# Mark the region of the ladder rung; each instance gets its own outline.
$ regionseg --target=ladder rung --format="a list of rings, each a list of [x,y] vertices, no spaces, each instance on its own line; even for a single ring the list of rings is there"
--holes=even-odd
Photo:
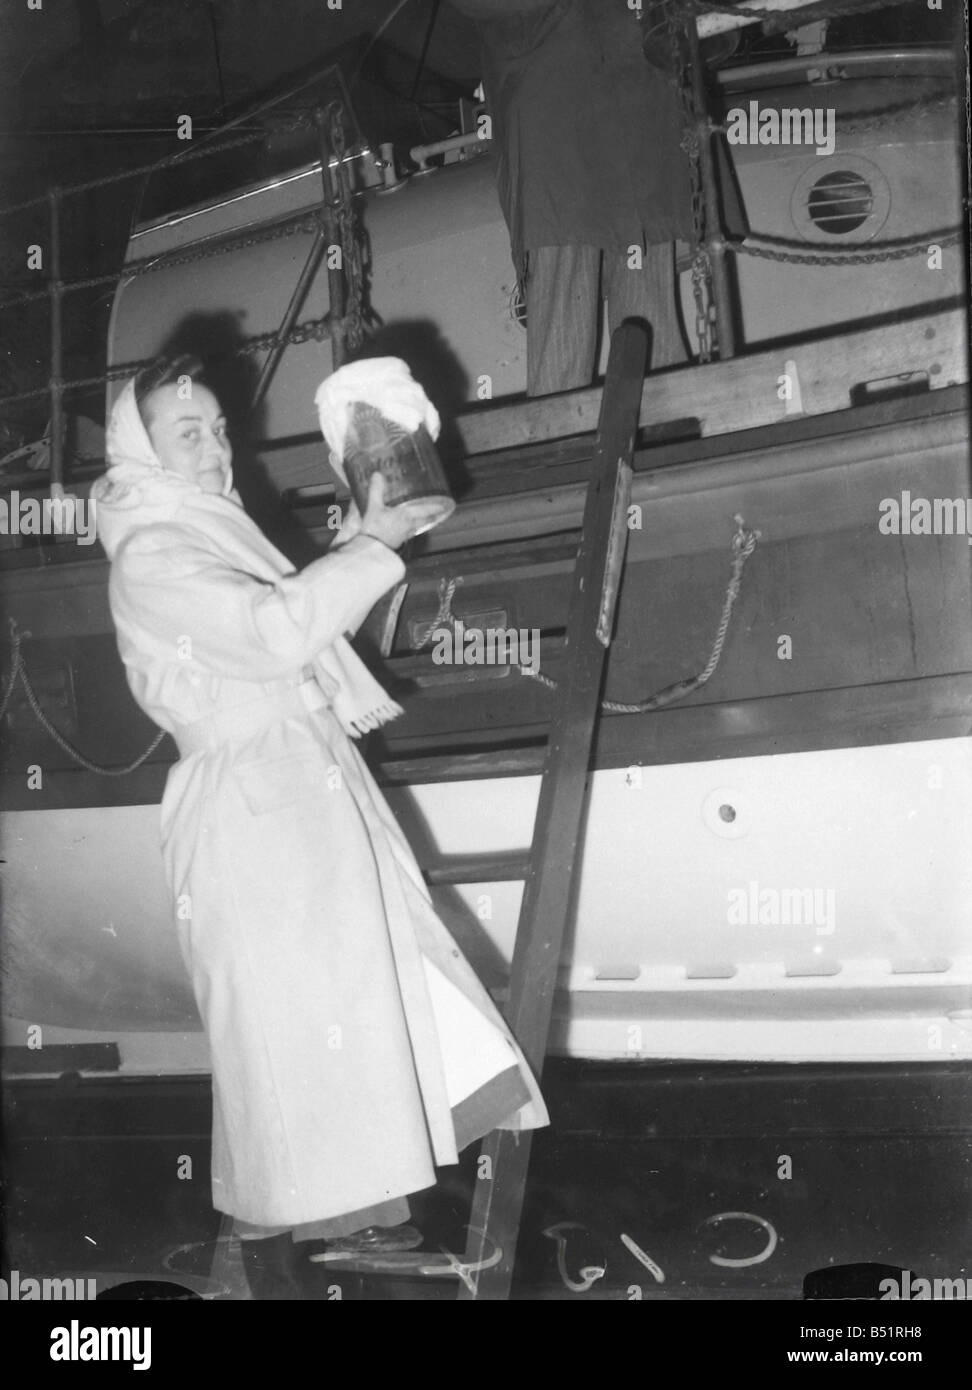
[[[392,785],[406,785],[445,781],[472,780],[480,778],[531,775],[542,772],[546,757],[546,740],[514,749],[499,747],[493,750],[472,753],[452,752],[414,756],[389,757],[381,761],[379,769],[382,783]]]
[[[311,1263],[325,1265],[328,1270],[376,1274],[381,1273],[407,1275],[429,1278],[441,1278],[460,1277],[456,1259],[439,1252],[417,1250],[405,1252],[370,1253],[366,1252],[340,1252],[317,1254],[309,1257]]]
[[[427,882],[432,886],[483,882],[496,882],[526,879],[530,864],[530,852],[526,850],[515,852],[499,852],[483,854],[448,856],[424,870]]]

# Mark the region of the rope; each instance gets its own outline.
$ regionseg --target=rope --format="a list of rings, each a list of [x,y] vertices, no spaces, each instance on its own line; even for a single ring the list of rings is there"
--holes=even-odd
[[[639,714],[650,712],[684,698],[706,684],[717,668],[723,651],[734,607],[740,591],[742,574],[748,560],[756,548],[761,532],[747,527],[742,516],[737,514],[734,518],[737,528],[731,544],[733,559],[731,575],[717,631],[708,661],[699,674],[666,687],[636,704],[607,700],[601,701],[601,709],[608,713]],[[549,677],[520,666],[521,674],[536,680],[551,690],[558,689],[558,682]]]
[[[439,606],[436,615],[427,626],[424,635],[415,647],[415,651],[422,651],[431,640],[434,633],[443,623],[452,623],[456,621],[451,605],[457,587],[462,581],[462,577],[456,577],[449,580],[442,579],[439,584]]]
[[[85,769],[100,776],[115,777],[126,775],[137,769],[158,747],[165,737],[165,731],[160,731],[143,753],[131,762],[121,767],[108,767],[95,763],[79,751],[49,720],[43,710],[30,681],[20,649],[22,640],[32,637],[29,631],[19,632],[15,619],[11,618],[9,622],[11,637],[11,671],[0,707],[0,722],[4,718],[18,678],[23,686],[30,707],[40,724],[61,749],[67,753]]]

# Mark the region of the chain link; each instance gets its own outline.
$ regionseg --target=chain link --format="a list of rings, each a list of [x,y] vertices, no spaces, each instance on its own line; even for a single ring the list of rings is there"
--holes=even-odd
[[[62,391],[69,391],[94,388],[116,380],[126,379],[137,374],[142,369],[153,364],[157,359],[149,358],[116,366],[97,376],[70,380],[62,383]],[[307,320],[297,325],[286,335],[284,342],[289,345],[302,345],[312,340],[319,342],[325,341],[331,336],[332,322],[329,316]],[[214,362],[268,350],[278,341],[278,333],[274,330],[265,333],[254,335],[243,340],[228,353],[212,356]],[[46,397],[49,393],[49,387],[43,387],[0,398],[0,407]]]
[[[344,108],[340,102],[334,102],[326,109],[330,118],[329,135],[330,146],[337,160],[335,180],[338,194],[336,211],[340,238],[347,296],[343,324],[344,337],[349,349],[354,352],[362,345],[366,332],[364,303],[365,293],[365,279],[363,249],[363,236],[360,230],[345,158]]]
[[[834,248],[821,253],[809,253],[796,249],[804,244],[779,239],[775,246],[759,246],[740,241],[727,241],[727,249],[737,254],[783,263],[823,267],[847,265],[876,264],[902,260],[926,253],[930,246],[946,247],[956,244],[962,239],[962,229],[950,229],[942,234],[931,233],[922,238],[911,238],[905,243],[878,243],[869,249],[849,250]]]
[[[194,263],[247,249],[260,244],[318,230],[323,220],[320,213],[300,215],[261,231],[202,244],[190,250],[173,252],[128,262],[119,271],[76,281],[60,282],[59,291],[64,293],[116,284],[145,274]],[[42,290],[32,291],[0,303],[0,309],[19,306],[32,301],[49,298],[49,287]]]
[[[350,348],[355,351],[364,341],[370,316],[366,314],[364,252],[347,165],[348,159],[358,157],[361,151],[348,155],[344,132],[344,109],[338,101],[328,107],[330,145],[336,160],[336,212],[348,292],[346,312],[338,324]],[[90,288],[127,281],[140,275],[196,263],[302,233],[317,233],[326,223],[325,213],[304,214],[260,231],[201,245],[192,249],[127,263],[118,273],[61,284],[60,291]],[[283,340],[289,345],[300,345],[312,340],[320,342],[330,338],[335,321],[329,315],[296,325]],[[90,388],[132,375],[153,359],[111,368],[101,375],[63,382],[64,391]],[[245,338],[228,356],[237,356],[269,350],[278,340],[278,333],[274,331]],[[44,387],[0,398],[0,407],[46,397],[50,388]],[[1,302],[0,309],[49,297],[50,288]],[[286,129],[312,122],[309,115],[305,120],[289,123]]]
[[[668,80],[678,96],[685,131],[681,143],[689,161],[693,231],[691,275],[700,363],[711,362],[714,351],[710,260],[705,244],[706,224],[699,158],[701,133],[726,131],[725,123],[714,123],[697,110],[683,59],[681,26],[694,10],[746,14],[744,7],[706,3],[702,0],[666,0],[662,7],[672,58],[672,75]],[[365,242],[359,226],[348,171],[342,104],[334,101],[328,107],[330,143],[336,158],[337,218],[349,297],[341,327],[352,350],[361,346],[373,316],[365,308]],[[317,232],[322,223],[322,213],[305,214],[262,230],[181,251],[129,262],[118,272],[59,284],[60,293],[106,286],[146,274],[195,263],[295,235]],[[803,244],[753,235],[743,241],[727,242],[727,248],[735,253],[777,262],[821,267],[898,261],[920,254],[929,244],[952,245],[962,240],[960,227],[939,235],[915,239],[904,245],[882,244],[858,250],[803,251]],[[267,137],[264,129],[212,146],[181,152],[156,162],[58,190],[62,196],[95,189],[123,179],[211,155]],[[923,110],[945,109],[958,101],[954,92],[896,103],[878,110],[843,117],[843,130],[861,132],[880,128],[888,116]],[[63,390],[91,388],[132,375],[153,359],[111,368],[101,375],[66,381]],[[328,339],[332,329],[330,316],[295,325],[284,341],[296,345]],[[230,356],[266,351],[278,340],[276,332],[247,337]],[[313,126],[313,112],[303,110],[268,133],[278,134]],[[0,310],[49,298],[50,287],[0,301]],[[831,17],[877,8],[867,0],[849,0],[844,4],[830,4]],[[48,396],[48,386],[0,398],[0,406],[17,404]],[[46,202],[46,198],[36,198],[0,209],[0,216]],[[756,246],[754,240],[775,244]]]
[[[695,322],[699,361],[706,364],[712,360],[715,347],[711,306],[711,262],[706,245],[706,221],[701,169],[700,131],[706,114],[697,110],[693,89],[687,73],[683,50],[684,24],[690,20],[689,12],[681,5],[667,4],[664,9],[665,27],[671,58],[671,75],[668,80],[675,92],[681,110],[683,134],[680,144],[687,157],[689,167],[692,228],[692,252],[691,279],[696,318]]]

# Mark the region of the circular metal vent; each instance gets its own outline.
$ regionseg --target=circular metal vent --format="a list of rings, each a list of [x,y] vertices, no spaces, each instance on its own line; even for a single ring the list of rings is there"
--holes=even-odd
[[[891,191],[887,176],[876,163],[854,152],[846,152],[835,158],[817,158],[811,163],[807,161],[791,192],[790,211],[793,226],[803,241],[832,244],[837,237],[858,245],[875,237],[888,221],[891,210]]]
[[[830,235],[847,235],[862,226],[874,211],[874,196],[870,183],[859,174],[848,170],[835,170],[821,176],[810,188],[806,205],[808,217],[818,229]]]

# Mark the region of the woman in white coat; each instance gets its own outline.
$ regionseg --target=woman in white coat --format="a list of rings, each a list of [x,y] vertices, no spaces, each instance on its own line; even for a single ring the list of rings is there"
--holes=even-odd
[[[210,1044],[213,1080],[212,1194],[215,1208],[236,1218],[252,1288],[286,1249],[290,1273],[295,1241],[397,1226],[409,1217],[407,1195],[434,1184],[434,1165],[456,1163],[458,1150],[495,1127],[532,1128],[548,1123],[539,1089],[505,1023],[433,909],[415,858],[351,739],[401,713],[346,642],[373,606],[405,573],[397,552],[416,522],[383,503],[377,478],[363,518],[354,510],[326,555],[297,573],[247,516],[232,485],[231,452],[219,403],[189,362],[167,363],[127,384],[113,408],[107,437],[108,471],[93,490],[100,538],[111,561],[110,604],[129,684],[138,704],[177,741],[180,757],[169,773],[161,809],[162,847],[177,932]]]

